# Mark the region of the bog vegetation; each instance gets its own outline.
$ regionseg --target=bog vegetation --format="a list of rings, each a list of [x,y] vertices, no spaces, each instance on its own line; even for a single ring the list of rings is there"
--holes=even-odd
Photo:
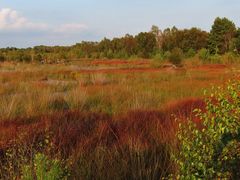
[[[0,49],[0,179],[142,179],[239,179],[240,153],[239,92],[240,88],[239,75],[240,31],[228,18],[216,18],[210,32],[206,32],[196,28],[180,30],[175,27],[162,31],[154,25],[150,32],[142,32],[135,36],[127,35],[121,38],[105,39],[99,42],[84,42],[68,47],[55,47],[39,46],[25,49],[9,48]]]

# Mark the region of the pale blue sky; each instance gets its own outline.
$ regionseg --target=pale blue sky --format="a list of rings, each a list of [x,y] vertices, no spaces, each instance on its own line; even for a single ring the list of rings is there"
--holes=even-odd
[[[237,26],[240,26],[240,0],[0,0],[0,47],[12,46],[23,47],[38,45],[42,44],[47,45],[69,45],[74,44],[83,40],[99,40],[105,37],[111,38],[117,36],[122,36],[128,33],[134,35],[142,31],[148,31],[153,24],[157,25],[162,29],[169,27],[176,26],[180,28],[198,27],[203,29],[209,31],[214,20],[217,16],[226,17],[234,21]]]

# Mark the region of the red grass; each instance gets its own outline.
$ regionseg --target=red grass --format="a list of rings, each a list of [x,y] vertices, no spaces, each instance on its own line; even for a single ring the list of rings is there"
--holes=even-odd
[[[186,119],[188,117],[193,117],[192,110],[196,108],[203,108],[204,104],[202,100],[196,99],[190,99],[182,101],[168,104],[164,110],[154,111],[145,111],[141,110],[129,112],[123,115],[116,117],[111,117],[105,114],[89,113],[84,113],[75,111],[65,112],[28,119],[16,119],[9,121],[4,121],[0,123],[0,150],[11,147],[19,135],[21,134],[22,138],[28,143],[34,143],[35,141],[43,139],[46,132],[51,132],[52,141],[57,152],[61,152],[62,155],[67,156],[71,155],[75,151],[90,151],[98,145],[104,145],[110,148],[113,147],[120,147],[125,144],[125,145],[131,142],[137,142],[143,146],[150,146],[159,143],[170,143],[174,141],[177,123],[172,115],[173,114],[182,119]]]

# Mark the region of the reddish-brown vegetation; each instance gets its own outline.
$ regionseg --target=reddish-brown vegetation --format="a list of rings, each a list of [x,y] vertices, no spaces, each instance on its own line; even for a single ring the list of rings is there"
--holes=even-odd
[[[56,150],[66,157],[70,155],[77,150],[80,151],[90,151],[99,145],[103,145],[109,147],[120,147],[129,143],[135,142],[144,147],[148,147],[157,143],[174,143],[174,137],[178,122],[175,121],[175,116],[184,119],[187,117],[194,117],[192,111],[194,108],[204,108],[204,102],[199,99],[189,99],[182,101],[168,104],[165,109],[159,110],[145,111],[141,110],[129,112],[123,115],[112,117],[108,115],[99,113],[86,113],[74,111],[64,112],[38,117],[28,119],[26,118],[2,121],[0,124],[0,148],[3,152],[7,147],[11,147],[19,137],[28,144],[33,144],[40,140],[45,138],[44,134],[49,134]]]

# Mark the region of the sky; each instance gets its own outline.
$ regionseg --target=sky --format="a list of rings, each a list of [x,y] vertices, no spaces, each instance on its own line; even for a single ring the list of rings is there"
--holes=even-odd
[[[156,25],[161,29],[175,26],[180,29],[193,27],[197,27],[207,31],[211,29],[213,22],[216,17],[226,17],[233,21],[238,26],[240,26],[240,0],[0,0],[0,47],[17,47],[21,48],[39,45],[71,45],[83,41],[98,41],[106,37],[108,38],[119,37],[129,34],[135,35],[140,32],[149,31],[152,25]]]

